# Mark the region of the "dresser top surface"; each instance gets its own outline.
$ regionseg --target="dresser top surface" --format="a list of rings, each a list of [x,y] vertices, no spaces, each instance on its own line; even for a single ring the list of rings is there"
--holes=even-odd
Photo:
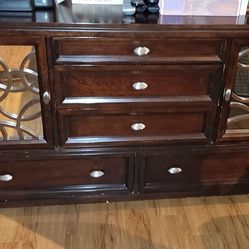
[[[148,15],[139,14],[132,16],[123,16],[121,6],[93,5],[82,5],[60,4],[55,9],[47,11],[21,12],[0,12],[0,29],[5,29],[9,27],[24,27],[29,29],[33,27],[40,27],[50,29],[69,27],[72,29],[95,27],[112,28],[116,27],[119,28],[131,29],[136,28],[167,29],[221,29],[244,29],[248,30],[249,26],[247,23],[247,17],[232,17],[198,16],[172,16]]]

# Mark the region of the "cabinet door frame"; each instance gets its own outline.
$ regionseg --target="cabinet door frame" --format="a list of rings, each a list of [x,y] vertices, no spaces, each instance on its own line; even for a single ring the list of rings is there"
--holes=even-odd
[[[44,92],[50,93],[48,71],[47,64],[46,45],[44,36],[27,36],[14,33],[13,32],[13,36],[6,36],[0,35],[0,45],[7,45],[5,46],[11,45],[22,46],[26,45],[35,47],[37,61],[38,77],[40,97],[41,109],[43,128],[43,139],[37,140],[14,140],[0,142],[0,149],[22,149],[33,148],[46,148],[53,147],[54,143],[54,136],[52,126],[53,128],[52,122],[52,118],[51,99],[48,104],[44,103],[43,96]]]
[[[241,47],[245,46],[249,46],[249,42],[248,39],[244,38],[235,38],[232,43],[231,51],[227,67],[227,73],[225,81],[225,85],[224,92],[222,97],[221,106],[220,119],[218,131],[217,136],[217,141],[219,142],[223,142],[228,141],[226,142],[235,141],[240,141],[249,142],[249,133],[244,133],[242,128],[241,132],[232,134],[226,133],[227,129],[227,123],[230,113],[231,109],[230,104],[232,100],[232,96],[230,96],[229,101],[225,101],[225,100],[224,96],[227,89],[231,89],[233,93],[236,83],[236,81],[238,57]]]

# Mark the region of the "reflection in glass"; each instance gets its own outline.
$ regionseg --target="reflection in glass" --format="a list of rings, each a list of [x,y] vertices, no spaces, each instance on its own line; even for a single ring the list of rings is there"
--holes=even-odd
[[[245,47],[244,46],[239,54],[238,63],[238,68],[236,77],[236,81],[234,91],[232,95],[232,100],[230,105],[231,107],[230,117],[229,117],[227,125],[228,130],[242,130],[249,129],[249,48]]]
[[[239,54],[238,62],[238,66],[236,78],[236,82],[234,91],[237,95],[242,96],[249,96],[249,54],[249,48],[245,47],[244,46],[241,50],[241,51]]]
[[[4,141],[13,140],[19,140],[42,139],[43,135],[43,130],[41,116],[41,110],[39,92],[37,68],[35,50],[33,46],[0,46],[0,140]]]

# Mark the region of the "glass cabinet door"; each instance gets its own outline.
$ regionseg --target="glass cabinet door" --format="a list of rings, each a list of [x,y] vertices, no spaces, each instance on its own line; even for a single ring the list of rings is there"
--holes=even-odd
[[[35,48],[32,46],[0,46],[0,122],[0,139],[6,141],[15,140],[43,139],[43,131],[41,115],[41,110],[39,90]]]
[[[0,144],[21,143],[29,144],[31,142],[32,144],[37,143],[47,143],[45,138],[42,113],[42,106],[41,95],[45,98],[47,93],[47,99],[42,99],[44,103],[44,111],[45,113],[49,99],[48,91],[41,94],[42,89],[39,82],[41,78],[39,74],[37,56],[37,47],[33,45],[10,45],[0,44]]]
[[[249,46],[239,45],[238,44],[236,56],[237,54],[236,63],[236,69],[233,74],[234,84],[231,88],[233,90],[226,90],[225,95],[228,94],[228,99],[230,96],[229,109],[229,114],[227,120],[226,128],[224,138],[230,140],[248,140],[249,136]],[[226,99],[226,96],[223,97]]]
[[[249,134],[249,47],[242,47],[238,57],[237,70],[234,91],[233,89],[230,105],[231,110],[230,111],[230,116],[227,122],[227,131],[231,133],[241,132]]]

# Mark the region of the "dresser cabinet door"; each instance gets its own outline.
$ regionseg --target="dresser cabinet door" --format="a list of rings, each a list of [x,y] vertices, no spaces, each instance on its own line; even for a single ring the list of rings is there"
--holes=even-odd
[[[88,112],[77,110],[59,110],[58,121],[59,119],[59,131],[60,143],[62,147],[69,147],[96,146],[96,144],[106,146],[111,144],[120,145],[129,145],[140,144],[146,145],[151,144],[174,143],[179,142],[183,143],[187,141],[208,143],[210,138],[209,131],[209,120],[212,115],[214,108],[214,104],[208,99],[197,106],[191,105],[188,106],[186,102],[179,106],[175,107],[165,105],[161,107],[152,107],[150,106],[137,108],[117,109],[108,109],[104,111],[92,110]]]
[[[221,113],[221,120],[219,134],[221,140],[226,141],[249,141],[249,43],[247,39],[239,39],[234,41],[232,49],[232,56],[230,60],[230,64],[228,69],[226,86],[224,90],[223,101],[223,110]]]
[[[214,133],[217,128],[216,122],[218,101],[223,89],[223,69],[225,61],[225,51],[227,47],[227,42],[224,38],[200,36],[184,37],[180,32],[175,34],[171,37],[167,31],[155,32],[149,35],[142,28],[141,32],[135,32],[131,30],[124,32],[96,32],[86,31],[79,37],[52,37],[51,42],[53,61],[53,77],[55,89],[55,107],[57,116],[58,132],[58,139],[60,147],[117,146],[159,144],[195,142],[210,143],[214,138]]]
[[[152,65],[137,65],[133,66],[127,65],[89,65],[85,66],[65,65],[56,65],[54,68],[56,107],[69,108],[85,107],[98,106],[102,103],[109,104],[123,103],[123,104],[140,102],[166,102],[173,101],[177,102],[189,100],[193,102],[197,99],[201,99],[208,97],[217,105],[218,99],[222,92],[222,77],[223,65],[215,65],[162,65],[158,66]]]
[[[118,32],[111,32],[111,38],[107,31],[106,34],[94,32],[85,33],[80,37],[54,37],[52,40],[54,63],[59,64],[69,64],[67,63],[80,64],[122,64],[139,64],[153,64],[178,63],[190,61],[193,63],[197,62],[214,63],[222,62],[224,55],[224,48],[225,44],[224,39],[216,38],[213,39],[199,38],[190,39],[186,38],[169,38],[167,32],[162,32],[153,34],[153,37],[146,32],[133,32],[130,30],[126,34]]]
[[[14,148],[26,146],[48,146],[52,144],[50,100],[50,96],[48,84],[46,61],[45,43],[43,39],[39,37],[13,37],[9,38],[1,37],[0,42],[0,148],[15,146]]]
[[[249,159],[245,151],[243,152],[239,152],[225,151],[227,152],[211,151],[191,150],[179,149],[179,151],[171,150],[160,151],[146,153],[140,158],[139,177],[139,188],[141,192],[164,192],[169,194],[178,192],[185,193],[188,195],[209,194],[230,194],[238,192],[247,192],[249,181]]]
[[[90,153],[82,155],[64,155],[63,157],[53,156],[53,158],[48,156],[30,155],[29,158],[23,156],[12,159],[0,158],[0,202],[6,198],[9,200],[17,198],[25,199],[29,197],[33,199],[41,198],[46,199],[54,197],[57,198],[62,196],[72,196],[77,193],[86,196],[95,196],[95,199],[105,197],[105,193],[129,193],[133,191],[134,171],[134,156],[129,153],[113,153],[104,154],[96,153]]]

